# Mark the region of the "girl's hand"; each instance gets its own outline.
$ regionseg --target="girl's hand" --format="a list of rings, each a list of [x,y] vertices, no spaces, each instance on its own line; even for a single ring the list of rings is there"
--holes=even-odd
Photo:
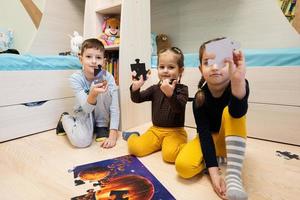
[[[209,170],[209,172],[212,183],[214,190],[221,199],[226,200],[227,200],[226,195],[226,185],[224,179],[220,176],[218,167],[211,167],[207,170]]]
[[[237,83],[244,82],[245,80],[246,69],[245,64],[245,59],[243,54],[242,51],[234,51],[233,54],[233,60],[229,59],[224,60],[229,63],[229,70],[230,78],[232,83]]]
[[[109,137],[102,142],[100,144],[101,147],[104,148],[111,148],[115,146],[116,144],[116,143],[118,136],[118,131],[114,129],[111,129],[109,135]]]
[[[172,96],[177,83],[177,80],[173,80],[173,81],[170,85],[170,79],[166,79],[162,81],[160,88],[164,94],[168,97],[171,97]]]
[[[134,75],[135,70],[132,75],[132,90],[133,92],[138,90],[139,89],[144,85],[145,81],[144,82],[143,77],[142,74],[139,78],[139,80],[138,80],[134,78],[136,73]]]
[[[240,51],[234,51],[233,54],[233,60],[229,59],[224,60],[229,63],[229,72],[231,83],[232,94],[239,99],[243,99],[246,94],[245,75],[246,74],[245,59],[243,53]]]

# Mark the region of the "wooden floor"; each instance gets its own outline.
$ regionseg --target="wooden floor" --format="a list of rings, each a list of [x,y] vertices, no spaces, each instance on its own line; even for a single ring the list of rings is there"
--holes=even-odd
[[[91,147],[84,149],[74,149],[68,142],[66,136],[56,136],[55,131],[49,131],[0,144],[0,172],[1,176],[0,183],[0,199],[4,200],[19,199],[69,199],[74,196],[81,195],[74,185],[73,174],[67,171],[75,166],[103,160],[128,154],[126,142],[119,138],[116,148],[110,149],[101,149],[98,144],[94,142]],[[300,155],[300,147],[280,144],[252,139],[248,139],[244,171],[244,177],[245,187],[251,200],[294,200],[299,199],[300,193],[300,160],[291,159],[287,160],[276,155],[276,150],[285,151],[289,151],[295,154]],[[195,199],[212,200],[218,199],[211,186],[207,175],[202,176],[200,175],[189,180],[185,180],[178,177],[175,170],[174,165],[163,163],[160,152],[158,152],[143,158],[139,158],[142,162],[178,200],[191,200]],[[150,124],[146,124],[135,128],[134,130],[144,131]],[[196,131],[192,129],[187,129],[190,134],[191,139]]]

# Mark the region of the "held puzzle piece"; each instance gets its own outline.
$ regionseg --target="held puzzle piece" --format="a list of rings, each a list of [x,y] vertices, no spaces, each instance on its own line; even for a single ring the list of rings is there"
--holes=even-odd
[[[100,83],[104,81],[105,79],[106,71],[104,70],[102,70],[102,66],[100,65],[99,64],[97,70],[95,67],[94,72],[94,84]]]
[[[88,164],[78,166],[68,172],[74,172],[74,182],[76,187],[78,187],[78,196],[72,198],[73,200],[82,199],[115,199],[120,200],[124,199],[131,200],[135,199],[138,200],[145,200],[158,199],[171,200],[175,199],[169,192],[153,175],[136,157],[128,155],[124,156]]]
[[[135,64],[131,64],[131,69],[132,73],[134,71],[136,72],[136,76],[133,77],[138,80],[140,79],[138,78],[142,75],[143,75],[143,79],[146,80],[147,78],[147,74],[149,70],[146,70],[145,63],[139,63],[140,59],[135,59],[136,63]]]
[[[211,42],[205,45],[206,52],[215,54],[215,59],[209,59],[208,62],[208,66],[210,66],[216,64],[218,68],[221,68],[225,66],[224,59],[227,58],[233,58],[233,51],[240,48],[240,45],[236,42],[228,38],[225,38],[223,39]]]

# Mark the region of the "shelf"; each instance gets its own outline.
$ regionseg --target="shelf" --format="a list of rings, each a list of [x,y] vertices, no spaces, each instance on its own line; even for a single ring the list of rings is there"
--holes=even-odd
[[[100,14],[107,14],[111,15],[116,14],[120,14],[121,12],[121,2],[115,2],[114,4],[110,5],[100,6],[96,8],[96,12]]]
[[[119,45],[111,45],[109,46],[105,46],[105,50],[119,50]]]

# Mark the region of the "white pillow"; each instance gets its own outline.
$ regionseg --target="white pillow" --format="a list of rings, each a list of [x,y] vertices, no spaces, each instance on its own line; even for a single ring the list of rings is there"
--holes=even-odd
[[[5,51],[5,50],[13,48],[13,31],[0,28],[0,51]]]

